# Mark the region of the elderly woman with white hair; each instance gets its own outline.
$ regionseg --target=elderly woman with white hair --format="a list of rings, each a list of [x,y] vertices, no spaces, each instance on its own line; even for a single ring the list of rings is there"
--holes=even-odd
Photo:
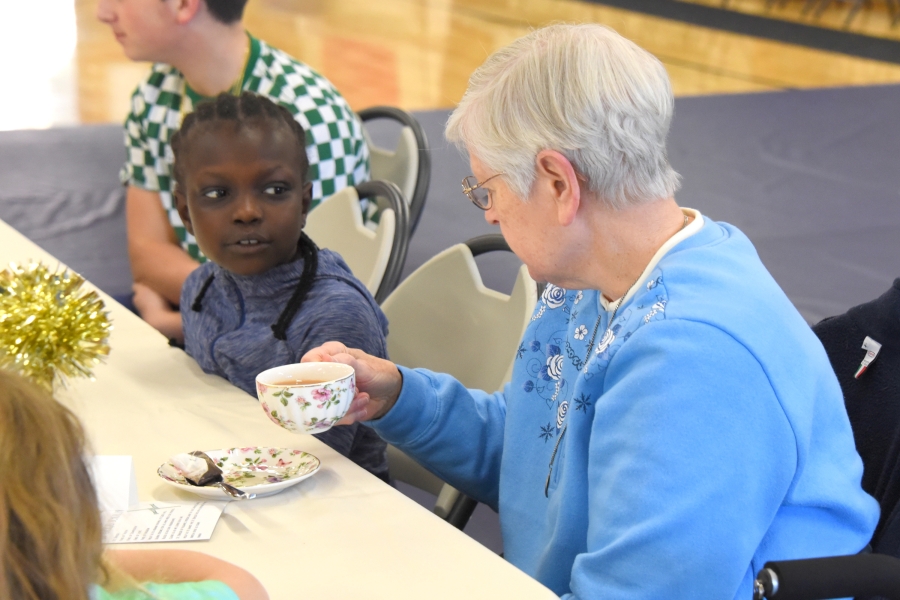
[[[463,190],[501,232],[536,280],[549,282],[518,349],[511,382],[499,394],[467,389],[448,375],[408,369],[332,342],[309,353],[303,360],[338,360],[356,367],[359,393],[345,421],[366,420],[383,436],[455,486],[499,511],[506,559],[565,598],[666,599],[750,599],[755,574],[767,560],[855,553],[865,548],[878,520],[878,504],[860,488],[862,469],[835,375],[819,342],[759,260],[751,242],[737,229],[675,204],[678,176],[668,164],[665,143],[674,103],[665,69],[652,55],[600,25],[556,25],[533,32],[494,54],[473,74],[467,92],[447,125],[447,138],[467,148],[473,173]]]

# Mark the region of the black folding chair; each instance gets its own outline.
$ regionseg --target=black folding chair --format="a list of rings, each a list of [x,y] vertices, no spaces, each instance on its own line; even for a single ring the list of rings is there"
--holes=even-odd
[[[375,145],[366,130],[365,134],[370,150],[371,175],[373,179],[389,181],[397,185],[405,197],[409,207],[409,232],[410,238],[416,228],[424,206],[430,181],[431,165],[430,152],[426,135],[418,121],[409,113],[399,108],[387,106],[375,106],[358,111],[365,126],[370,127],[373,122],[380,120],[394,121],[400,125],[400,133],[395,149],[388,149]]]

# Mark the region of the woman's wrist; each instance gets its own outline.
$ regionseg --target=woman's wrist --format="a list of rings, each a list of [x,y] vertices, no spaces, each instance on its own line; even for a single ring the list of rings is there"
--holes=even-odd
[[[393,388],[385,397],[384,403],[379,411],[371,418],[375,419],[379,419],[385,416],[393,407],[396,403],[402,391],[403,383],[403,377],[402,372],[395,364],[391,363],[396,372]]]

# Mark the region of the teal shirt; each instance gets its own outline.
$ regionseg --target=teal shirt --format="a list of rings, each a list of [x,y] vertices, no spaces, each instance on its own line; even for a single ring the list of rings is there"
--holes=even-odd
[[[173,584],[165,584],[147,583],[143,586],[154,595],[150,596],[139,590],[125,590],[114,593],[110,593],[97,586],[94,591],[93,600],[147,600],[151,598],[158,600],[239,600],[235,592],[225,584],[218,581],[209,580],[200,582],[189,582]]]

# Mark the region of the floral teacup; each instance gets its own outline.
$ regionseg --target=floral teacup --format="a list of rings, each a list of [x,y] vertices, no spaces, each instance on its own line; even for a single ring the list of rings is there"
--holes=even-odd
[[[288,430],[300,433],[320,433],[328,430],[345,415],[356,393],[355,373],[352,367],[338,363],[298,363],[269,369],[257,375],[256,380],[257,394],[262,407],[272,421]]]

